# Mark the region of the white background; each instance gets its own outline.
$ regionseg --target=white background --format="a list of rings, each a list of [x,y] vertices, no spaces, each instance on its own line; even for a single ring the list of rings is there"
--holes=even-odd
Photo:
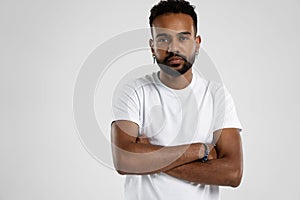
[[[98,45],[115,35],[135,29],[148,27],[149,10],[156,1],[150,0],[112,1],[55,1],[37,0],[18,1],[0,0],[0,86],[1,90],[0,107],[0,200],[73,199],[122,199],[123,178],[112,170],[102,165],[90,156],[82,145],[75,127],[72,108],[73,91],[77,76],[84,61]],[[241,1],[235,0],[215,1],[193,0],[199,19],[199,30],[202,37],[202,47],[214,62],[227,86],[235,100],[239,116],[244,128],[243,137],[245,164],[244,178],[240,187],[236,189],[222,188],[222,199],[283,199],[296,200],[300,199],[300,191],[296,181],[299,177],[300,166],[296,155],[299,136],[297,128],[300,96],[298,86],[300,82],[298,77],[300,62],[299,58],[300,32],[300,2],[296,0],[278,1],[280,0]]]

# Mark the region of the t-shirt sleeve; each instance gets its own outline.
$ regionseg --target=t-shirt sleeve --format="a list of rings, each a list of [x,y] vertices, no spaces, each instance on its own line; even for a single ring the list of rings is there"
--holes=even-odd
[[[220,129],[227,128],[236,128],[242,130],[242,127],[237,115],[237,114],[233,98],[232,97],[228,91],[226,87],[222,86],[217,89],[217,90],[214,96],[214,117],[213,132]]]
[[[112,103],[112,123],[113,121],[122,120],[126,120],[131,121],[137,124],[141,127],[141,121],[139,115],[140,109],[140,101],[137,92],[131,84],[127,84],[120,88],[121,89],[116,92],[115,92]]]

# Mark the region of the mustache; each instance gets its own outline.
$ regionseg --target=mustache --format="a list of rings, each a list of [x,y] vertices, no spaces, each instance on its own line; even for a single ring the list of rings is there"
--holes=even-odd
[[[164,59],[164,63],[168,62],[169,59],[173,57],[178,57],[182,58],[185,62],[187,62],[187,58],[184,56],[183,55],[172,52],[170,52],[168,56]]]

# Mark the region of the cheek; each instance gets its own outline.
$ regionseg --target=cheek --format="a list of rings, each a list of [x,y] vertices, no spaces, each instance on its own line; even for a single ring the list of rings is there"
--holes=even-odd
[[[154,49],[156,57],[159,59],[163,58],[167,56],[167,51],[162,49]]]
[[[191,52],[193,53],[194,52],[196,51],[196,44],[194,43],[190,43],[192,44],[186,45],[190,48],[187,48],[188,52],[192,53]]]
[[[195,55],[196,51],[196,45],[192,45],[191,47],[190,45],[190,49],[189,47],[186,52],[188,56],[189,55],[191,57],[193,57]]]
[[[167,52],[168,48],[163,46],[158,46],[160,47],[156,46],[155,45],[154,50],[156,53],[161,53],[159,54],[166,52]]]

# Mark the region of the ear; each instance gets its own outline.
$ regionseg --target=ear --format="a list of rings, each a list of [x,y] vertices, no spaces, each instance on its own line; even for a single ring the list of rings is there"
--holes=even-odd
[[[201,38],[199,34],[197,37],[196,35],[196,51],[199,51],[200,48]]]
[[[154,54],[155,50],[154,52],[154,44],[153,39],[149,39],[149,45],[151,49],[152,54]]]

